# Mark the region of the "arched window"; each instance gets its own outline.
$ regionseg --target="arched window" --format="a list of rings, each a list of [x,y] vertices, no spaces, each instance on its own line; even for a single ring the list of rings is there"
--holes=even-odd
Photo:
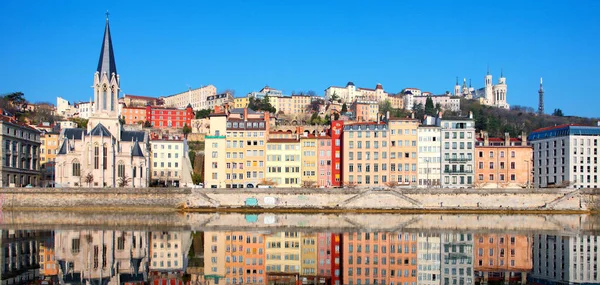
[[[99,169],[99,146],[96,144],[94,147],[94,169]]]
[[[118,177],[120,178],[124,178],[125,176],[125,166],[123,162],[124,161],[119,161],[118,164]]]
[[[107,154],[108,154],[107,150],[107,146],[105,143],[103,146],[103,169],[106,170],[107,168]]]
[[[81,172],[81,167],[79,161],[75,159],[72,163],[72,176],[75,176],[79,177]]]
[[[107,88],[105,84],[103,87],[102,107],[102,109],[105,110],[107,109]]]
[[[114,109],[115,101],[114,103],[115,94],[115,90],[113,87],[111,91],[110,104],[110,110],[112,111],[116,110]]]
[[[137,167],[134,166],[133,169],[132,178],[136,178]]]

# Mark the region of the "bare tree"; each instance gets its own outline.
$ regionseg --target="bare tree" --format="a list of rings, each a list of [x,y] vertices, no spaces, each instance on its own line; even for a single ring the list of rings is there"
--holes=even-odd
[[[91,187],[92,182],[93,184],[94,178],[94,177],[92,173],[90,171],[85,177],[84,181],[88,184],[88,187]]]
[[[127,177],[126,173],[123,177],[119,177],[118,182],[118,187],[125,187],[129,186],[130,181],[131,183],[131,178]]]

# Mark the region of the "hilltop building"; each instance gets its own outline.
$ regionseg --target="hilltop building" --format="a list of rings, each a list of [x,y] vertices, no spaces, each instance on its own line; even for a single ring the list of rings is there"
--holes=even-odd
[[[144,187],[148,185],[147,181],[149,174],[148,136],[143,132],[123,130],[119,120],[118,99],[120,80],[117,72],[108,19],[107,17],[103,40],[97,69],[94,75],[94,100],[95,104],[86,129],[78,128],[66,128],[61,131],[60,140],[61,145],[56,156],[56,182],[59,187],[87,186],[92,187],[116,187],[120,184],[129,187]]]
[[[492,80],[492,76],[488,71],[485,77],[485,83],[484,87],[476,90],[471,87],[466,85],[466,79],[464,79],[462,87],[460,86],[457,78],[455,87],[454,88],[454,96],[461,96],[470,99],[478,99],[481,104],[501,108],[508,109],[511,107],[507,102],[507,87],[506,80],[502,71],[497,84],[493,86]]]
[[[343,102],[350,104],[354,102],[355,100],[360,98],[364,100],[376,101],[378,102],[385,101],[389,95],[384,90],[381,84],[376,85],[375,89],[356,87],[353,82],[348,82],[345,87],[333,86],[328,87],[325,91],[325,99],[330,101],[334,94]]]

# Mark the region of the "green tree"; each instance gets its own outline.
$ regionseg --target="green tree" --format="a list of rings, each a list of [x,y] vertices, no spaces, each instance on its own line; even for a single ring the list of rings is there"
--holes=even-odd
[[[187,123],[185,123],[182,131],[183,131],[184,136],[187,138],[188,134],[191,133],[192,130],[190,126],[187,125]]]
[[[313,113],[311,116],[309,123],[312,125],[317,125],[321,124],[321,120],[320,116],[316,113]]]
[[[386,100],[380,103],[379,106],[379,113],[381,114],[385,114],[389,111],[392,112],[393,110],[391,103],[387,98]]]
[[[199,185],[198,184],[203,182],[202,179],[202,175],[198,173],[193,173],[192,176],[192,180],[195,185]]]
[[[193,164],[195,160],[196,152],[192,150],[191,149],[188,153],[189,158],[192,165],[193,165]]]
[[[214,110],[210,109],[203,109],[195,112],[195,117],[196,119],[200,119],[208,117],[212,112]]]
[[[146,128],[151,128],[152,126],[150,122],[149,121],[145,121],[143,127]]]
[[[415,114],[415,118],[421,119],[424,117],[425,113],[424,107],[422,103],[419,103],[413,106],[413,113]]]
[[[122,125],[126,124],[125,117],[126,116],[120,116],[119,119],[120,124]]]
[[[7,94],[3,97],[5,98],[11,102],[16,106],[19,106],[25,103],[26,103],[25,96],[24,98],[24,93],[20,92],[13,92],[8,94]]]
[[[330,125],[331,123],[331,118],[329,114],[328,113],[325,117],[325,119],[321,122],[325,125]]]
[[[348,108],[346,103],[344,102],[341,109],[341,113],[345,113],[348,112]]]
[[[330,98],[330,102],[337,102],[341,99],[340,98],[336,93],[335,90],[334,92]]]
[[[426,101],[425,107],[424,109],[424,113],[427,115],[435,115],[435,107],[432,100],[431,96],[427,96]]]
[[[85,129],[87,128],[88,120],[89,119],[77,118],[71,118],[70,120],[76,123],[77,124],[77,128],[81,128]],[[119,120],[121,120],[120,118]]]
[[[553,113],[551,114],[554,116],[563,117],[564,115],[562,110],[560,109],[554,109]]]
[[[435,112],[434,116],[435,115],[439,114],[442,110],[441,104],[440,103],[436,103],[435,108]]]

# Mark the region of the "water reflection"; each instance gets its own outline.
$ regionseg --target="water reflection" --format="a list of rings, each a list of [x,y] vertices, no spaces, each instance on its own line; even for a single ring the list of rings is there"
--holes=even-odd
[[[599,282],[597,265],[600,254],[597,247],[600,237],[591,235],[563,235],[503,233],[437,232],[350,232],[344,233],[318,232],[259,232],[223,231],[204,232],[172,231],[57,230],[51,231],[2,230],[2,285],[21,284],[92,284],[96,285],[123,284],[183,285],[220,284],[346,284],[350,285],[381,284],[397,285],[436,284],[589,284]]]

